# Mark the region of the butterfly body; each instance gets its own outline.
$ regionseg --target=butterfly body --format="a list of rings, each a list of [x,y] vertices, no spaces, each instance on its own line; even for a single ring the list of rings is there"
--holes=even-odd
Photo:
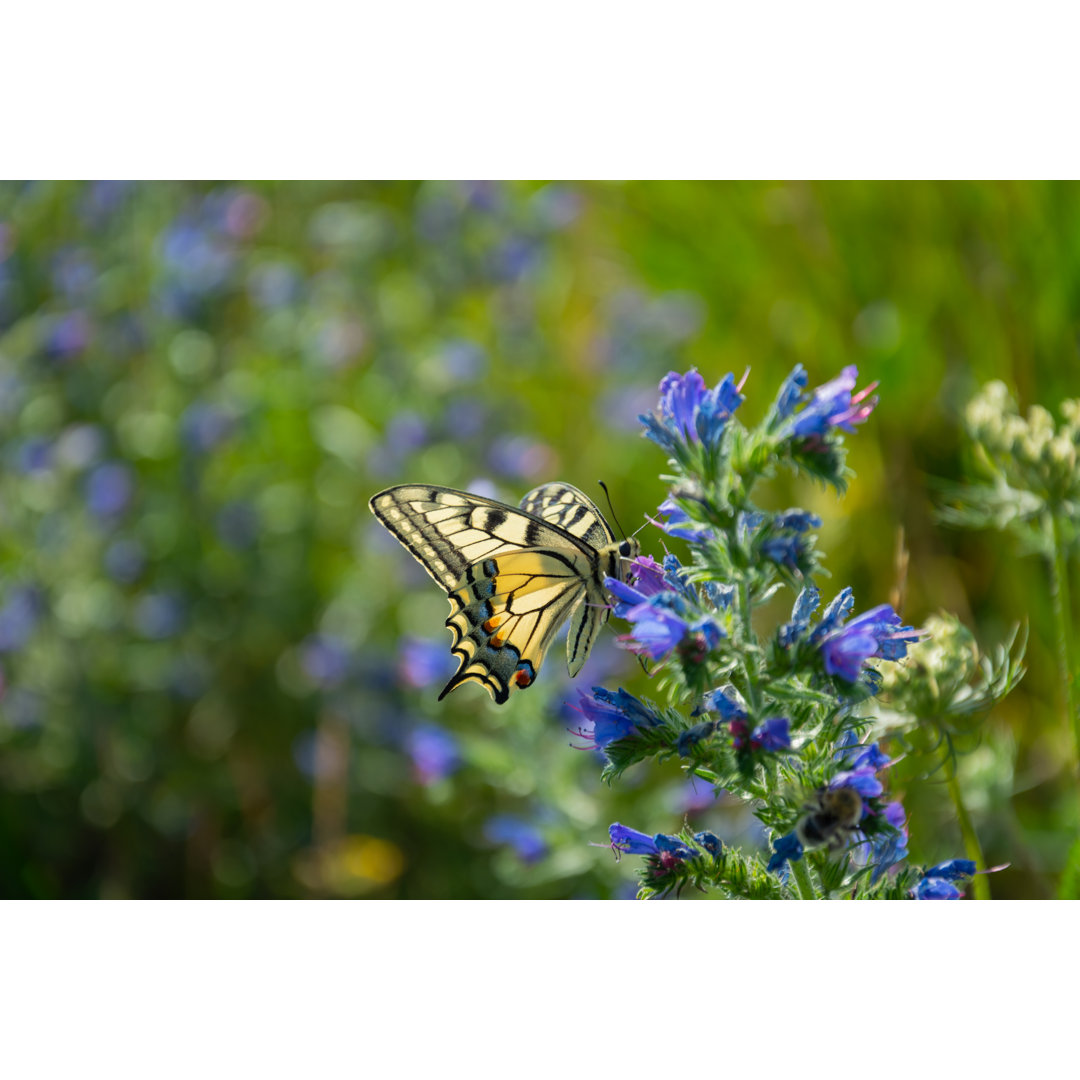
[[[405,546],[446,593],[452,610],[445,623],[454,636],[451,648],[460,666],[440,695],[440,699],[466,680],[480,682],[500,705],[535,680],[547,650],[563,622],[570,619],[566,658],[571,676],[578,674],[609,612],[604,577],[627,578],[629,562],[639,551],[636,540],[617,541],[598,508],[582,493],[566,483],[547,483],[526,494],[519,508],[474,494],[438,486],[402,485],[375,494],[368,505],[377,518]]]

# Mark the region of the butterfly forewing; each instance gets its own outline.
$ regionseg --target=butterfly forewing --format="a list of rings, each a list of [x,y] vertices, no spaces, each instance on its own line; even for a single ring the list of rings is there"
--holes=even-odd
[[[527,494],[520,509],[473,494],[439,487],[406,484],[375,495],[369,505],[375,514],[446,592],[452,609],[446,624],[453,634],[452,651],[459,659],[459,668],[439,698],[465,681],[476,681],[487,688],[498,704],[504,703],[512,692],[532,684],[557,630],[570,617],[567,658],[571,676],[579,672],[608,613],[604,576],[620,576],[623,562],[608,525],[594,504],[570,485],[551,482]]]
[[[615,538],[598,508],[585,494],[570,485],[559,482],[552,482],[533,489],[522,499],[521,509],[552,524],[583,540],[594,548],[599,549],[613,543]]]

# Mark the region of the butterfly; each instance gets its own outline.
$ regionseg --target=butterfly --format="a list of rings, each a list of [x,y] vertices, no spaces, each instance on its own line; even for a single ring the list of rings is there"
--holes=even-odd
[[[499,705],[505,703],[512,692],[532,685],[559,627],[570,618],[566,659],[571,677],[580,671],[609,612],[604,577],[629,578],[631,561],[641,550],[635,538],[617,541],[599,509],[584,493],[567,484],[553,481],[528,492],[518,508],[475,494],[438,486],[405,485],[389,488],[373,496],[368,506],[383,525],[409,550],[447,595],[452,610],[445,623],[454,635],[450,650],[460,660],[458,669],[439,695],[439,701],[459,685],[472,680],[484,686]]]

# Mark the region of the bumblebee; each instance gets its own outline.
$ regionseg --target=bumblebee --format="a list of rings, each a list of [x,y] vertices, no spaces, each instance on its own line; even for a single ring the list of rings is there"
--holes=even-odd
[[[796,836],[805,849],[826,846],[835,849],[842,848],[861,821],[863,811],[863,801],[858,792],[849,787],[830,788],[824,787],[816,791],[812,801],[803,806],[804,815],[796,827]]]

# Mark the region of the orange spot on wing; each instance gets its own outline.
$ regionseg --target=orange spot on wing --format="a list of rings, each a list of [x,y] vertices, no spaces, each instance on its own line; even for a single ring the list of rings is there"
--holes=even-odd
[[[517,672],[515,678],[517,685],[521,688],[531,685],[532,679],[528,673],[522,670]]]
[[[493,632],[496,628],[502,622],[504,617],[501,615],[494,615],[483,623],[482,626],[483,630],[489,634]]]
[[[489,644],[494,648],[500,648],[506,641],[505,635],[495,634],[490,638]]]

